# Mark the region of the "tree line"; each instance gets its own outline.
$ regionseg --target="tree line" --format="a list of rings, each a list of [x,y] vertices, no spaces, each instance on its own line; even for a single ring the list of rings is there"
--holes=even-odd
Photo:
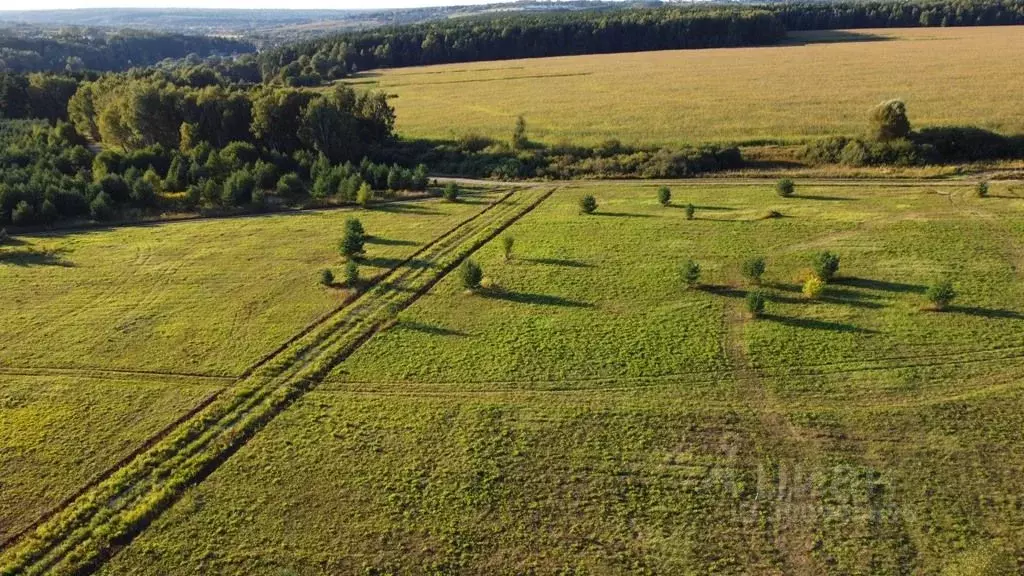
[[[824,30],[858,28],[975,26],[1012,25],[1024,24],[1024,0],[928,0],[913,2],[894,0],[871,1],[815,2],[787,2],[766,6],[783,24],[787,30]]]
[[[43,71],[53,72],[120,71],[130,68],[151,66],[165,59],[181,59],[191,54],[203,57],[219,54],[227,55],[254,52],[256,48],[247,41],[209,36],[200,36],[125,30],[114,32],[102,29],[86,28],[38,29],[30,28],[0,28],[0,71],[20,72]]]
[[[779,42],[786,35],[782,24],[767,11],[759,9],[699,8],[673,7],[561,13],[519,14],[449,20],[411,26],[374,29],[289,45],[260,55],[262,73],[265,81],[277,80],[290,85],[313,85],[347,76],[354,72],[376,68],[553,56],[677,49],[765,45]]]

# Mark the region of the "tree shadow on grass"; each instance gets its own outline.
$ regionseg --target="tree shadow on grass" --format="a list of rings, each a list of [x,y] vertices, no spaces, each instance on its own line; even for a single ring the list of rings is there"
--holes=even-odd
[[[732,298],[745,298],[748,292],[747,290],[725,285],[704,284],[696,287],[699,290],[721,296]]]
[[[1002,309],[989,309],[977,307],[948,306],[945,311],[951,313],[956,313],[986,318],[1001,319],[1024,320],[1024,314],[1015,311]]]
[[[922,294],[928,290],[926,286],[917,285],[853,277],[841,277],[833,279],[832,284],[871,290],[901,293],[913,293]]]
[[[500,291],[495,290],[480,292],[483,297],[515,303],[572,308],[594,308],[593,304],[568,299],[556,296],[540,294],[520,292]]]
[[[851,324],[846,324],[813,319],[787,317],[771,314],[762,314],[762,319],[797,328],[820,330],[839,332],[866,334],[877,334],[877,331],[858,327]]]
[[[440,211],[420,205],[401,202],[387,202],[389,203],[371,204],[369,209],[373,211],[380,212],[428,215],[437,215],[442,213]]]
[[[697,211],[733,211],[737,210],[736,208],[715,206],[694,205],[694,209]],[[683,209],[687,208],[687,204],[677,204],[673,203],[666,206],[668,208]]]
[[[419,322],[402,320],[397,323],[397,328],[419,332],[430,335],[452,337],[465,337],[469,335],[464,332],[430,324]]]
[[[853,198],[818,195],[806,195],[797,193],[799,194],[794,195],[793,198],[798,199],[803,199],[817,201],[833,201],[837,202],[848,201],[856,201],[859,199]]]
[[[62,258],[60,251],[6,251],[0,250],[0,264],[7,264],[24,267],[39,266],[52,266],[69,268],[75,266],[75,264]]]
[[[407,261],[405,259],[390,257],[377,256],[373,257],[363,257],[358,260],[358,264],[379,268],[384,268],[391,269],[400,266],[404,266],[416,269],[423,269],[433,267],[433,263],[429,261],[415,258]]]
[[[385,246],[416,246],[420,245],[418,242],[407,240],[389,239],[372,236],[365,237],[365,243],[369,244]]]
[[[610,217],[625,218],[654,218],[655,216],[648,214],[633,213],[617,212],[594,212],[593,215],[598,216]]]
[[[545,258],[527,258],[523,261],[535,264],[557,266],[575,268],[594,268],[594,265],[582,261],[569,259]]]

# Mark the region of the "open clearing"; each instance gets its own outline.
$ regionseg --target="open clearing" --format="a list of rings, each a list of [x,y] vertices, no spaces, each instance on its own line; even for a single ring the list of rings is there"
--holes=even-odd
[[[508,141],[518,114],[528,119],[530,137],[553,145],[564,140],[589,146],[614,137],[628,144],[659,145],[710,142],[791,141],[832,134],[858,135],[864,129],[866,113],[872,105],[889,98],[905,99],[914,126],[971,125],[1011,134],[1024,132],[1018,95],[1024,92],[1024,27],[981,27],[865,30],[791,34],[791,46],[654,52],[475,63],[368,72],[352,82],[378,87],[393,95],[400,135],[410,138],[456,138],[472,132]]]
[[[656,183],[579,184],[557,190],[507,230],[516,239],[514,260],[506,263],[494,239],[472,255],[502,290],[468,295],[450,273],[348,357],[204,479],[102,568],[104,574],[283,573],[769,573],[1015,573],[1024,552],[1024,438],[1024,285],[1024,199],[997,183],[990,199],[976,199],[965,185],[800,185],[796,199],[777,198],[769,186],[691,181],[673,184],[674,207],[661,207],[655,200]],[[796,290],[812,254],[826,248],[841,254],[840,276],[820,301],[806,302]],[[764,319],[745,317],[739,263],[755,254],[769,261],[764,285],[772,294]],[[961,296],[947,313],[922,312],[924,288],[941,275],[952,275]],[[704,265],[703,290],[681,290],[676,268],[689,257]],[[596,194],[600,207],[593,216],[578,215],[577,200],[584,192]],[[687,221],[682,205],[695,204],[698,218]],[[761,219],[769,208],[782,212],[783,218]]]

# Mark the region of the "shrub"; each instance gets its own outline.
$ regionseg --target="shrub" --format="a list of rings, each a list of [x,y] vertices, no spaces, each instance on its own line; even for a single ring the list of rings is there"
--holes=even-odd
[[[305,186],[300,177],[294,171],[281,176],[276,185],[276,194],[281,197],[287,199],[295,199],[305,194]]]
[[[686,206],[685,211],[686,218],[689,220],[693,220],[695,217],[695,210],[696,210],[695,206],[691,203]]]
[[[0,245],[2,245],[8,242],[10,238],[10,237],[6,229],[7,228],[3,228],[1,229],[0,230]]]
[[[357,191],[356,198],[356,203],[360,206],[366,208],[373,198],[373,191],[369,184],[364,182]]]
[[[356,288],[360,282],[360,274],[358,265],[354,260],[350,260],[346,265],[345,270],[345,285],[350,288]]]
[[[481,267],[473,261],[467,259],[461,264],[459,272],[462,283],[468,290],[475,290],[479,288],[483,277],[483,272]]]
[[[795,191],[795,186],[793,181],[788,178],[782,178],[776,184],[775,189],[777,194],[782,197],[792,197]]]
[[[582,213],[589,214],[593,213],[597,209],[598,205],[596,199],[593,195],[588,194],[582,197],[579,202],[580,209]]]
[[[812,269],[817,277],[824,282],[828,282],[832,280],[838,272],[840,264],[840,257],[826,250],[815,255],[812,265]]]
[[[753,317],[756,318],[760,316],[764,313],[767,297],[763,290],[758,289],[748,292],[745,300],[748,313]]]
[[[978,198],[984,198],[988,197],[989,191],[989,187],[987,181],[979,181],[975,187],[975,192]]]
[[[816,276],[812,275],[805,282],[802,289],[802,292],[805,297],[809,299],[817,299],[823,292],[826,286],[825,282]]]
[[[697,263],[691,260],[687,260],[681,267],[681,279],[688,289],[698,285],[700,280],[701,268]]]
[[[443,196],[446,201],[453,202],[457,201],[460,193],[459,186],[454,182],[448,182],[443,191]]]
[[[339,250],[342,256],[350,260],[352,260],[364,253],[364,235],[351,229],[346,229],[343,237],[339,244]]]
[[[320,284],[326,286],[332,286],[334,282],[334,277],[333,272],[329,269],[323,269],[320,273]]]
[[[871,159],[868,151],[864,144],[858,140],[852,140],[844,146],[839,155],[838,161],[844,165],[856,167],[864,166],[870,163]]]
[[[344,226],[344,230],[347,232],[351,231],[364,237],[366,236],[366,232],[364,227],[359,219],[352,217],[346,219]]]
[[[505,235],[502,239],[502,244],[504,257],[507,262],[513,258],[514,237],[510,235]]]
[[[755,257],[744,261],[741,267],[741,272],[747,280],[755,284],[760,283],[761,278],[766,269],[766,263],[764,257]]]
[[[26,201],[19,201],[13,209],[11,216],[12,223],[18,226],[24,226],[29,225],[35,222],[36,216],[34,207]]]
[[[516,122],[512,138],[512,148],[515,150],[521,150],[526,148],[529,144],[527,133],[527,127],[526,122],[523,116],[518,116]]]
[[[90,214],[93,219],[97,221],[106,221],[112,219],[114,215],[113,203],[109,195],[105,192],[100,192],[89,205]]]
[[[911,131],[911,127],[907,117],[905,104],[901,100],[893,99],[880,103],[871,109],[869,117],[869,136],[873,139],[879,141],[888,141],[907,137]]]
[[[666,186],[663,186],[658,189],[658,200],[661,205],[666,206],[670,205],[671,199],[671,192],[670,188]]]
[[[945,310],[948,306],[957,296],[952,283],[949,279],[942,279],[931,285],[926,292],[926,297],[932,304],[934,309],[940,311]]]

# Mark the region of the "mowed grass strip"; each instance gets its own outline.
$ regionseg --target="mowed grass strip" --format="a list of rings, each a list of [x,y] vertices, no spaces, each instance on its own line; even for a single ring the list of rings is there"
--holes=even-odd
[[[0,374],[0,534],[0,542],[12,537],[142,444],[150,437],[217,391],[217,387],[205,381],[166,380],[100,379],[69,376],[15,376]]]
[[[857,135],[864,131],[869,107],[887,98],[904,98],[915,126],[973,125],[1005,133],[1024,133],[1018,100],[1004,96],[1024,91],[1024,27],[861,30],[837,33],[858,41],[828,42],[829,33],[791,33],[792,46],[655,52],[476,63],[389,70],[368,73],[356,82],[371,81],[394,96],[398,131],[408,138],[453,138],[472,132],[508,141],[518,114],[528,119],[530,137],[553,145],[563,140],[590,145],[613,138],[632,144],[677,144],[706,142],[789,141],[834,134]]]
[[[121,369],[226,375],[237,375],[313,321],[338,305],[346,296],[345,290],[318,285],[320,269],[333,267],[336,277],[342,277],[343,262],[336,249],[346,218],[358,217],[370,236],[361,273],[365,279],[384,272],[497,197],[487,193],[456,204],[433,200],[383,205],[370,210],[335,210],[121,228],[88,230],[19,237],[20,245],[0,248],[0,286],[7,308],[0,322],[0,366]]]

